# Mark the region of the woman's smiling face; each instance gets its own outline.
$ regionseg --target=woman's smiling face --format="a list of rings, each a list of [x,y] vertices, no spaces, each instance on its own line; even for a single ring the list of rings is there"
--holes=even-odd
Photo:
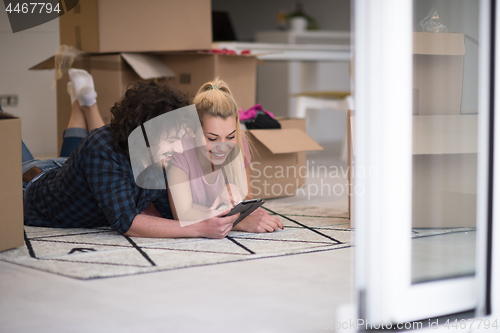
[[[203,121],[202,128],[204,137],[207,143],[208,149],[202,154],[215,165],[220,165],[224,162],[228,155],[235,146],[237,146],[236,129],[236,117],[229,117],[225,119],[221,117],[206,116]]]

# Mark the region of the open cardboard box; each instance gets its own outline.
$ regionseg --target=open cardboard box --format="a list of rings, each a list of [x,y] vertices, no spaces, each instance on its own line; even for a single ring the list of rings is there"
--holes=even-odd
[[[438,115],[434,116],[413,116],[413,132],[412,227],[420,228],[476,227],[476,219],[477,154],[478,119],[477,115]],[[353,132],[355,117],[351,116],[349,120],[349,143],[350,147],[349,170],[355,165],[355,158],[356,152]],[[354,212],[355,196],[350,194],[350,200],[349,209],[351,217],[351,228],[355,222]],[[355,182],[355,174],[351,174],[349,178],[350,182],[350,190]]]
[[[250,188],[254,196],[262,199],[289,196],[295,196],[296,190],[305,184],[305,176],[307,175],[306,164],[306,151],[324,150],[324,149],[305,133],[305,119],[283,117],[278,119],[283,129],[246,130],[246,134],[253,148],[252,160],[250,165],[251,171],[251,179]]]
[[[464,35],[459,33],[439,33],[413,32],[413,114],[418,115],[459,115],[461,107],[463,72],[465,49]]]
[[[258,61],[255,56],[225,55],[196,52],[175,52],[154,54],[134,53],[104,54],[89,54],[76,58],[72,67],[87,70],[93,77],[96,91],[98,95],[97,104],[104,122],[108,124],[111,119],[110,109],[124,94],[129,84],[137,81],[156,78],[169,79],[177,88],[193,97],[204,82],[212,81],[216,76],[227,82],[239,106],[245,109],[255,105],[256,91],[256,68]],[[57,83],[57,114],[58,146],[62,145],[62,134],[69,121],[71,107],[70,98],[67,92],[68,74],[65,74]],[[42,70],[55,68],[54,56],[34,66],[29,70]]]
[[[94,53],[129,52],[173,51],[211,49],[212,38],[211,0],[191,0],[187,1],[169,0],[150,0],[146,2],[138,0],[82,0],[71,10],[59,18],[60,26],[60,45],[69,45],[85,52]]]
[[[0,157],[0,171],[0,211],[2,215],[0,221],[0,251],[22,246],[24,243],[22,177],[22,160],[21,137],[21,119],[0,110]]]

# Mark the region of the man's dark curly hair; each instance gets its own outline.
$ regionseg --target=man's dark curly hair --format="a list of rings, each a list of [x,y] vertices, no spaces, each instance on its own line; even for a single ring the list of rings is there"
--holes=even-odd
[[[128,156],[129,155],[128,142],[128,138],[132,131],[139,126],[147,121],[167,112],[175,110],[189,105],[188,97],[183,93],[167,84],[160,84],[153,81],[145,82],[140,81],[129,85],[124,97],[111,108],[112,117],[111,124],[114,148]],[[178,127],[179,124],[166,124]]]

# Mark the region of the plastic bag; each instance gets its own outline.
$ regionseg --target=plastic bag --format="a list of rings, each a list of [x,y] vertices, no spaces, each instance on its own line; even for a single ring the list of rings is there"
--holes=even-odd
[[[436,33],[443,32],[448,32],[448,28],[443,24],[439,21],[439,16],[436,9],[432,8],[428,15],[419,23],[422,28],[424,32],[432,32]]]
[[[66,45],[61,45],[56,52],[54,59],[55,61],[55,76],[53,86],[53,88],[56,84],[57,80],[62,78],[63,75],[67,72],[69,68],[71,68],[74,61],[76,57],[81,56],[83,52],[73,47]]]

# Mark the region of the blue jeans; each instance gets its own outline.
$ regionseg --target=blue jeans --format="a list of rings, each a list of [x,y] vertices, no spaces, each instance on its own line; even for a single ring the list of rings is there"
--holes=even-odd
[[[88,135],[88,130],[81,128],[68,128],[63,133],[63,142],[60,155],[61,157],[53,159],[38,160],[34,159],[32,154],[22,141],[22,172],[23,174],[28,170],[35,166],[44,171],[34,178],[29,183],[23,182],[23,198],[25,194],[27,187],[41,177],[48,171],[56,168],[60,168],[65,162],[72,152],[82,140],[82,139]]]

